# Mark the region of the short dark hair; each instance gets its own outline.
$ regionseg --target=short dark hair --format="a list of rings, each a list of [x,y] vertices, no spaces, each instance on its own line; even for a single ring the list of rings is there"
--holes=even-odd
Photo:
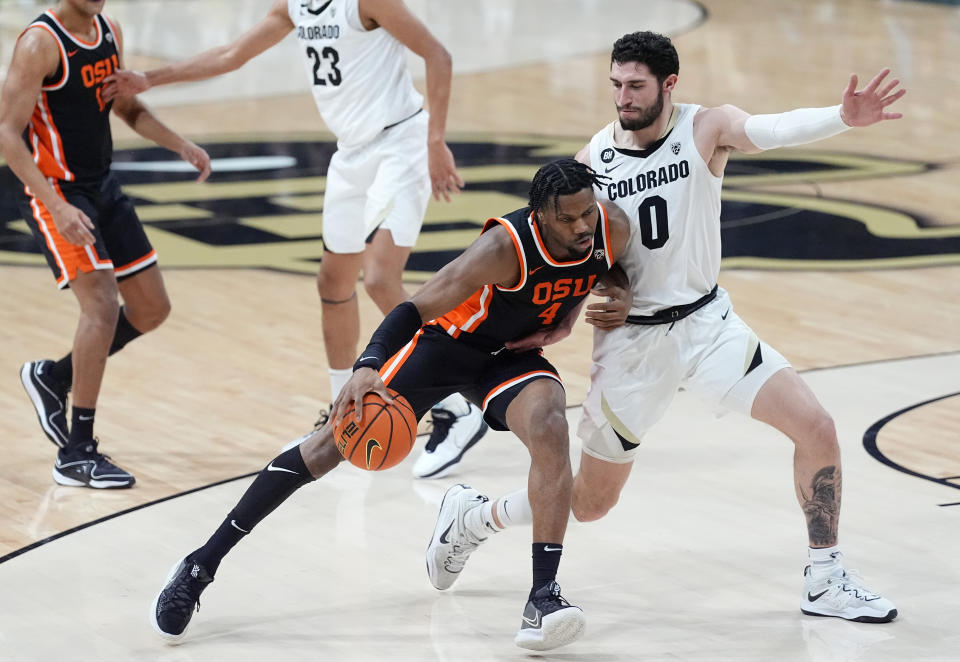
[[[670,39],[663,35],[648,31],[642,31],[624,35],[614,43],[611,56],[611,65],[615,62],[619,64],[634,62],[645,64],[661,84],[668,75],[679,73],[679,60],[677,52]]]
[[[559,210],[558,197],[577,193],[583,189],[595,187],[600,188],[604,180],[608,178],[595,172],[592,168],[572,158],[565,158],[550,162],[539,169],[533,179],[530,187],[528,205],[534,213],[543,210],[549,201],[553,201],[554,211]]]

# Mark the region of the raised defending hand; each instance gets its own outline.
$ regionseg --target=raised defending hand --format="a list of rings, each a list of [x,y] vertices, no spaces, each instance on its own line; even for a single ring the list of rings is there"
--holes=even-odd
[[[58,232],[61,236],[73,245],[84,246],[93,244],[95,240],[91,230],[95,227],[87,215],[77,207],[64,202],[62,206],[51,210],[51,216]]]
[[[329,419],[336,427],[352,401],[355,411],[355,420],[359,423],[362,419],[362,404],[363,396],[369,392],[376,392],[388,403],[392,404],[393,400],[376,370],[366,367],[362,367],[356,370],[344,386],[336,400],[332,405]]]
[[[621,326],[626,320],[632,305],[633,294],[630,288],[610,283],[603,287],[597,287],[592,290],[592,294],[606,298],[606,301],[588,305],[585,320],[589,324],[602,329],[611,329]]]
[[[905,89],[894,90],[901,81],[894,79],[880,87],[886,76],[890,73],[890,69],[886,68],[878,73],[862,91],[856,91],[858,77],[853,73],[843,94],[841,114],[845,123],[853,127],[865,127],[884,120],[890,120],[902,118],[902,114],[885,112],[884,109],[895,102],[906,93]]]
[[[451,202],[450,193],[459,193],[465,184],[457,172],[453,155],[446,143],[441,141],[428,143],[428,153],[429,169],[433,195],[438,202],[442,197],[447,202]]]
[[[187,140],[184,146],[179,153],[180,157],[197,169],[200,173],[196,181],[201,182],[205,181],[209,176],[211,172],[210,158],[206,151],[197,145]]]
[[[144,73],[138,71],[119,69],[112,74],[104,79],[104,86],[102,92],[102,98],[107,102],[117,97],[124,96],[133,96],[149,89],[150,85]]]

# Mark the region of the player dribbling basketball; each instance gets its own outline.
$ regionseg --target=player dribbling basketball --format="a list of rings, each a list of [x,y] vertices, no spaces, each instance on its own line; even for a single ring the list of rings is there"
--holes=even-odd
[[[582,634],[585,623],[582,611],[562,598],[556,579],[571,500],[573,479],[569,459],[564,389],[556,370],[537,349],[516,352],[509,348],[518,340],[551,342],[568,334],[586,296],[606,274],[625,247],[631,230],[620,209],[598,205],[594,190],[603,179],[589,167],[568,158],[542,166],[533,179],[528,207],[487,221],[482,234],[465,252],[438,272],[408,301],[396,307],[384,320],[354,366],[354,372],[334,404],[330,419],[342,418],[350,403],[361,410],[362,397],[371,391],[388,398],[387,386],[407,399],[419,420],[439,399],[460,391],[481,408],[490,427],[514,432],[529,449],[531,465],[528,485],[533,516],[533,581],[516,644],[525,648],[545,651],[571,642]],[[177,563],[155,601],[151,619],[156,630],[169,641],[182,639],[203,590],[211,583],[224,556],[258,523],[299,488],[336,468],[344,459],[334,443],[333,426],[328,424],[274,458],[258,476],[207,542]],[[623,323],[629,302],[627,297],[587,306],[587,321],[600,328]]]

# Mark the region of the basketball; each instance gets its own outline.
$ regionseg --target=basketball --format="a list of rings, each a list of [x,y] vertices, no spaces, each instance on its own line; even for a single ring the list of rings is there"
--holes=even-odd
[[[378,394],[371,392],[364,395],[362,403],[362,421],[358,424],[355,420],[353,403],[348,407],[335,427],[334,438],[338,451],[352,464],[364,470],[378,471],[390,468],[400,463],[411,451],[417,430],[417,422],[413,409],[404,397],[391,390],[390,394],[394,402],[388,405]]]

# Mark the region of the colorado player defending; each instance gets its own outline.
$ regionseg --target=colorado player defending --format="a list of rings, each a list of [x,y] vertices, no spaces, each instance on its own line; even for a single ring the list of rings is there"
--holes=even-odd
[[[420,231],[431,188],[436,199],[447,199],[463,186],[444,136],[450,90],[451,60],[447,50],[400,0],[276,0],[265,18],[233,42],[147,73],[121,71],[108,78],[104,98],[140,93],[156,85],[201,80],[234,71],[296,30],[299,52],[321,117],[338,139],[338,149],[329,163],[323,209],[324,252],[317,281],[322,310],[322,325],[332,399],[336,399],[356,358],[360,327],[356,287],[361,270],[366,291],[384,315],[409,297],[401,284],[404,266]],[[458,462],[464,452],[487,431],[479,410],[456,393],[433,408],[435,431],[413,472],[420,477],[439,476]],[[424,59],[429,113],[423,110],[423,98],[415,88],[406,63],[406,47]],[[327,412],[322,412],[320,423],[326,422]]]
[[[680,386],[707,400],[772,425],[794,441],[794,488],[807,521],[809,566],[804,570],[803,613],[870,622],[887,622],[898,615],[893,603],[863,587],[856,578],[846,573],[837,543],[841,490],[840,453],[833,421],[788,362],[758,337],[734,312],[726,292],[716,286],[720,263],[721,180],[731,151],[749,153],[824,139],[846,130],[901,117],[883,110],[903,95],[896,80],[883,84],[887,69],[881,72],[861,91],[856,91],[857,79],[852,75],[839,106],[793,110],[783,114],[751,116],[732,105],[709,108],[671,102],[678,77],[678,56],[669,38],[648,31],[625,35],[613,45],[610,75],[619,119],[598,132],[576,157],[613,177],[602,196],[626,209],[636,229],[629,248],[620,261],[633,289],[632,310],[623,327],[596,331],[591,381],[578,433],[583,443],[580,468],[574,484],[573,514],[580,522],[601,519],[617,502],[643,435],[660,419]],[[437,528],[454,525],[447,545],[434,536],[427,555],[429,575],[436,588],[445,589],[455,581],[470,553],[494,531],[529,520],[526,494],[522,490],[492,502],[475,501],[441,510]],[[462,495],[463,485],[450,490]]]
[[[38,17],[18,38],[0,101],[0,152],[25,187],[20,207],[61,289],[69,286],[80,306],[80,316],[71,352],[58,361],[40,360],[24,364],[20,377],[33,403],[45,435],[59,448],[52,475],[57,484],[98,488],[132,487],[136,479],[100,453],[93,431],[96,406],[107,358],[137,337],[161,325],[171,308],[153,250],[130,201],[111,172],[112,140],[109,119],[111,110],[141,135],[174,152],[198,169],[200,182],[210,174],[209,158],[204,150],[170,130],[136,99],[106,100],[102,94],[104,77],[123,63],[122,34],[117,24],[100,13],[105,0],[64,0]],[[67,426],[67,397],[72,388],[71,424]]]
[[[564,390],[556,370],[537,349],[516,352],[505,346],[521,338],[549,341],[567,334],[586,296],[623,251],[630,232],[626,216],[614,205],[607,210],[597,202],[594,191],[601,179],[589,167],[570,158],[541,167],[531,184],[529,207],[487,221],[482,234],[463,254],[444,267],[411,298],[388,314],[355,364],[355,371],[331,409],[334,420],[371,390],[389,399],[385,385],[406,397],[419,420],[438,398],[461,390],[483,409],[485,418],[495,429],[513,431],[527,447],[531,458],[528,487],[533,528],[533,580],[516,643],[525,648],[544,650],[570,643],[582,633],[585,621],[581,610],[563,600],[556,579],[570,507],[573,480],[569,459]],[[343,460],[334,443],[333,426],[327,424],[268,463],[206,544],[176,563],[152,610],[154,628],[169,641],[181,639],[203,592],[229,550],[296,490],[336,468]],[[595,303],[587,307],[587,320],[599,327],[620,322],[628,310],[613,303]]]

